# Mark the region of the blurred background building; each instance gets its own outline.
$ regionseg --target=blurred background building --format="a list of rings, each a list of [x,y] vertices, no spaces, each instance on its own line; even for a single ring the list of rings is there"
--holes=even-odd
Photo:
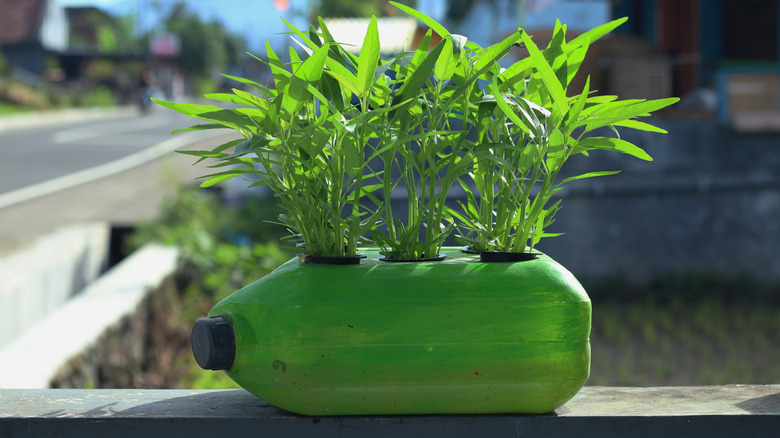
[[[682,100],[656,120],[670,135],[622,132],[656,158],[653,164],[600,156],[572,163],[571,170],[620,168],[626,171],[618,177],[581,184],[563,194],[569,198],[555,225],[576,235],[578,239],[550,239],[542,247],[574,270],[598,275],[623,271],[638,279],[647,279],[670,269],[745,272],[765,278],[780,279],[780,260],[774,254],[780,235],[776,219],[780,213],[780,157],[777,150],[780,128],[780,11],[776,0],[405,0],[454,31],[484,46],[500,41],[521,25],[543,46],[551,36],[556,20],[566,23],[568,39],[614,18],[629,17],[614,33],[594,43],[571,88],[578,92],[588,75],[598,93],[648,99],[679,95]],[[294,0],[234,1],[92,0],[0,0],[0,101],[43,108],[94,101],[111,104],[137,103],[154,94],[176,100],[241,85],[220,75],[227,72],[269,84],[272,78],[265,66],[244,52],[265,53],[264,40],[283,58],[296,48],[287,35],[279,35],[280,15],[302,29],[315,24],[320,14],[334,34],[357,51],[371,13],[380,16],[379,29],[386,55],[413,48],[427,28],[382,0]],[[592,259],[593,252],[614,253],[614,260]],[[515,49],[506,62],[525,56],[523,49]]]
[[[655,160],[651,163],[616,155],[594,153],[567,162],[569,172],[624,169],[620,176],[580,181],[559,193],[566,200],[549,231],[567,233],[562,238],[545,239],[537,246],[581,278],[594,301],[592,383],[629,385],[678,384],[778,383],[777,333],[780,274],[780,149],[780,45],[778,0],[401,0],[484,47],[499,41],[521,26],[543,47],[558,19],[567,25],[567,39],[615,18],[628,17],[626,24],[593,45],[572,87],[572,95],[580,90],[587,74],[598,93],[645,99],[679,96],[683,100],[649,120],[670,133],[666,135],[620,130],[620,135],[646,150]],[[165,120],[169,113],[127,111],[104,126],[74,118],[57,128],[4,131],[21,112],[33,119],[54,109],[101,106],[123,109],[148,104],[151,94],[179,101],[200,99],[201,94],[244,86],[221,75],[226,72],[273,86],[270,71],[246,52],[263,57],[268,44],[283,60],[296,48],[279,16],[305,30],[321,15],[334,35],[358,51],[371,14],[378,15],[384,57],[413,48],[428,28],[380,0],[0,0],[0,123],[0,164],[5,164],[0,181],[20,181],[7,170],[13,167],[35,184],[44,180],[41,162],[60,172],[81,150],[87,167],[97,155],[151,149],[188,120]],[[198,247],[190,261],[201,268],[209,299],[231,291],[243,282],[254,280],[256,268],[269,269],[281,253],[269,237],[257,254],[237,239],[203,246],[230,219],[259,230],[257,217],[268,210],[261,206],[246,214],[222,215],[228,208],[219,198],[193,190],[170,202],[169,215],[150,225],[183,247]],[[19,234],[19,224],[48,215],[72,221],[63,211],[81,209],[80,202],[107,205],[114,196],[123,201],[110,218],[129,234],[135,224],[128,217],[162,189],[150,167],[138,169],[142,177],[123,174],[83,184],[82,191],[39,197],[39,209],[0,207],[6,234]],[[177,338],[186,346],[191,321],[167,330],[172,309],[193,308],[193,300],[160,306],[165,320],[155,338]],[[173,357],[192,361],[189,350],[168,343],[150,356],[161,373],[177,370]],[[118,388],[128,383],[109,379],[95,384]],[[134,380],[139,387],[162,379],[146,377]],[[147,184],[149,194],[137,196],[139,182]],[[164,378],[168,385],[183,381],[177,374]],[[126,364],[110,367],[127,378]],[[13,269],[27,288],[26,271]],[[527,55],[517,48],[507,62]],[[25,302],[35,301],[22,287]],[[196,202],[197,196],[208,195],[207,202]]]
[[[778,0],[428,0],[406,2],[482,46],[497,42],[521,25],[542,44],[549,39],[556,19],[567,24],[570,37],[617,17],[629,17],[629,21],[608,38],[593,45],[580,76],[590,75],[593,88],[625,97],[650,98],[674,95],[684,98],[676,109],[714,116],[742,131],[780,131],[779,26]],[[189,79],[186,88],[190,93],[219,80],[219,72],[259,69],[243,53],[246,48],[263,53],[265,38],[284,56],[289,40],[281,33],[279,14],[304,29],[320,13],[338,37],[356,44],[357,51],[370,12],[385,16],[381,22],[383,46],[390,52],[412,47],[423,26],[382,1],[338,2],[323,0],[232,2],[176,1],[0,0],[0,52],[4,58],[3,67],[19,78],[34,83],[38,79],[74,81],[80,79],[100,82],[127,100],[132,80],[113,74],[117,71],[140,77],[151,69],[167,92],[185,92],[170,81]],[[250,28],[246,19],[254,16],[258,25]],[[517,51],[507,62],[524,55]],[[232,3],[245,5],[243,12]]]

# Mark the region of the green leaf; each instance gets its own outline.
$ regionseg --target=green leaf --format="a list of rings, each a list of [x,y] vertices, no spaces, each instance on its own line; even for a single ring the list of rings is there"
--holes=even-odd
[[[394,104],[397,102],[405,101],[416,96],[432,73],[436,62],[444,47],[444,44],[438,44],[423,60],[419,66],[405,81],[398,93],[394,98]],[[410,117],[409,112],[396,112],[396,114],[401,114],[403,118]]]
[[[319,99],[324,103],[328,105],[328,109],[333,113],[341,115],[339,110],[333,106],[332,102],[323,96],[321,92],[312,85],[301,79],[294,76],[282,68],[275,65],[269,64],[271,68],[272,72],[277,72],[280,74],[291,78],[291,80],[296,82],[296,87],[300,86],[300,88],[296,88],[296,90],[305,90],[310,94]],[[272,109],[273,108],[269,107],[269,114]],[[273,100],[276,102],[278,98]],[[283,99],[280,103],[284,103]],[[278,96],[284,98],[285,96]],[[274,121],[277,116],[275,116]]]
[[[299,40],[291,36],[291,40],[299,46],[307,55],[307,56],[311,56],[314,52],[311,48],[306,45]],[[321,44],[318,44],[314,43],[318,46],[321,46]]]
[[[563,52],[562,48],[566,45],[565,36],[567,26],[561,23],[560,19],[556,19],[555,24],[553,30],[553,35],[549,44],[548,43],[547,51],[552,51],[557,50]]]
[[[283,23],[297,36],[313,51],[319,48],[320,46],[310,39],[308,35],[302,31],[298,29],[292,24],[286,20],[282,17],[280,17]]]
[[[588,45],[584,45],[572,51],[566,58],[565,64],[565,70],[566,76],[563,78],[565,82],[567,88],[579,70],[581,65],[584,60],[589,46]]]
[[[323,95],[326,97],[327,101],[331,102],[334,106],[340,110],[344,110],[344,100],[341,88],[339,85],[339,81],[330,75],[326,74],[321,77],[321,86]]]
[[[356,77],[353,75],[346,75],[329,70],[326,70],[325,73],[329,75],[335,79],[343,86],[353,94],[357,96],[361,95],[361,91],[358,86]]]
[[[587,102],[587,103],[592,104],[600,104],[612,102],[618,99],[618,96],[612,95],[595,95],[597,96],[592,96],[588,97]]]
[[[359,90],[357,82],[357,77],[347,68],[339,62],[331,57],[327,57],[325,62],[328,69],[330,69],[325,72],[330,74],[349,90],[357,95],[354,90]]]
[[[506,97],[509,98],[509,103],[512,103],[522,108],[529,113],[540,116],[544,118],[550,117],[551,113],[549,110],[525,98],[520,97],[512,94],[507,94]]]
[[[589,137],[579,141],[574,147],[572,151],[573,154],[580,153],[584,151],[600,149],[603,150],[612,150],[630,155],[646,161],[653,161],[652,157],[647,154],[644,150],[624,140],[610,137]]]
[[[323,45],[323,42],[322,42],[320,37],[313,25],[309,25],[309,37],[316,45],[321,46]]]
[[[223,157],[222,159],[226,160],[257,152],[266,147],[268,144],[277,139],[274,137],[262,135],[255,135],[250,138],[242,141],[235,145],[235,148],[232,154]]]
[[[262,124],[262,131],[267,133],[271,133],[275,132],[279,127],[280,110],[284,96],[280,95],[273,99],[269,105],[268,110]]]
[[[276,90],[270,89],[263,85],[255,81],[245,78],[223,74],[222,76],[233,80],[256,88],[261,91],[268,96],[276,96]]]
[[[475,56],[474,67],[476,71],[475,76],[481,76],[484,72],[489,70],[495,63],[497,61],[504,57],[510,51],[512,47],[521,37],[516,31],[500,42],[483,49],[479,54]]]
[[[468,43],[468,37],[463,35],[453,34],[449,36],[452,40],[453,44],[453,48],[454,54],[459,55],[466,47]]]
[[[190,115],[190,117],[194,117],[224,125],[224,126],[238,130],[248,130],[254,132],[258,125],[250,116],[241,113],[236,109],[217,109],[219,110]]]
[[[431,41],[432,35],[432,30],[428,29],[415,51],[411,61],[411,65],[415,67],[419,66],[423,59],[427,56]]]
[[[347,122],[347,127],[354,127],[365,123],[386,113],[394,111],[401,108],[406,105],[412,102],[414,100],[410,99],[391,106],[387,106],[375,109],[370,110],[364,113],[358,115],[350,119],[348,123]],[[386,127],[382,127],[381,129],[386,129]],[[353,129],[349,130],[352,131]]]
[[[527,33],[523,32],[522,38],[529,52],[530,56],[546,87],[552,98],[553,103],[558,110],[561,116],[565,115],[568,110],[568,103],[565,91],[559,80],[544,56]]]
[[[357,83],[360,94],[357,96],[362,99],[372,87],[374,80],[374,74],[379,63],[380,51],[380,45],[376,17],[372,15],[365,37],[363,41],[358,60]]]
[[[670,98],[645,101],[628,101],[631,102],[636,102],[629,105],[622,105],[627,101],[612,102],[605,104],[604,110],[597,110],[593,112],[587,117],[571,126],[573,128],[580,126],[586,125],[586,131],[590,131],[602,127],[614,124],[629,119],[640,116],[645,116],[656,110],[669,106],[679,101],[679,98],[674,97]]]
[[[661,133],[665,134],[668,133],[666,130],[659,127],[635,120],[626,120],[612,124],[615,126],[619,126],[639,130],[651,132]]]
[[[588,76],[582,92],[578,97],[573,106],[571,106],[567,115],[567,123],[571,123],[575,122],[584,108],[590,91],[590,76]]]
[[[601,114],[605,114],[619,108],[623,108],[634,104],[644,102],[644,99],[638,99],[616,100],[617,96],[614,96],[615,99],[605,100],[602,102],[593,102],[598,96],[588,97],[586,103],[586,107],[579,119],[584,120],[590,118],[595,118]],[[594,105],[593,103],[598,103]]]
[[[444,47],[441,54],[438,58],[434,70],[434,74],[440,81],[445,82],[451,78],[455,70],[455,60],[453,60],[453,46],[451,38],[446,38],[444,41]]]
[[[222,110],[222,108],[211,105],[203,105],[183,103],[178,103],[165,101],[155,98],[151,98],[151,100],[160,105],[189,116],[209,112]]]
[[[208,99],[230,103],[241,105],[245,105],[254,106],[253,102],[247,100],[242,97],[236,95],[231,93],[208,93],[203,96]]]
[[[254,169],[242,168],[237,168],[227,171],[204,176],[203,178],[209,178],[201,184],[200,187],[206,188],[233,178],[237,176],[252,173],[257,173]]]
[[[329,47],[323,46],[317,50],[302,63],[299,69],[295,72],[295,76],[299,77],[311,84],[313,84],[319,81],[322,75],[323,70]]]
[[[189,131],[198,131],[214,129],[223,129],[227,127],[223,125],[215,123],[209,124],[199,124],[184,128],[177,129],[171,132],[171,134],[175,134],[180,132]]]
[[[318,20],[323,37],[326,43],[331,43],[330,52],[331,56],[328,58],[346,67],[346,60],[354,65],[357,65],[357,58],[352,54],[344,50],[338,42],[333,37],[329,31],[322,17],[318,17]]]
[[[194,163],[197,164],[203,161],[208,158],[220,158],[226,155],[222,152],[241,143],[245,139],[237,139],[225,143],[216,147],[209,151],[185,150],[177,150],[176,152],[178,153],[200,157],[201,158]]]
[[[567,44],[578,46],[586,44],[590,44],[599,39],[627,21],[629,17],[624,17],[601,25],[582,34],[572,40]]]
[[[501,81],[500,86],[502,92],[508,92],[516,94],[525,94],[525,80],[531,75],[533,67],[532,59],[528,58],[524,58],[502,71],[500,75]]]
[[[495,98],[496,103],[506,117],[507,117],[519,128],[527,134],[531,134],[531,131],[524,121],[520,119],[510,106],[504,99],[499,89],[497,82],[497,77],[494,77],[490,87],[491,92]]]
[[[555,130],[550,135],[546,155],[546,159],[545,163],[550,172],[556,173],[563,165],[566,159],[566,144],[564,134],[559,130]]]
[[[262,110],[267,110],[268,104],[266,100],[257,96],[251,94],[242,90],[236,89],[232,89],[233,93],[242,98],[246,101],[251,105]]]
[[[566,178],[557,185],[559,186],[572,181],[589,178],[604,176],[614,175],[619,173],[622,171],[602,171],[592,172],[572,177]]]
[[[330,133],[325,131],[318,126],[312,125],[311,127],[304,130],[295,135],[293,139],[298,146],[299,147],[304,150],[309,157],[317,157],[323,153],[323,149],[327,143],[330,137]]]
[[[495,98],[490,101],[484,100],[478,104],[477,128],[477,141],[482,142],[489,129],[493,114],[496,107]]]
[[[331,56],[327,57],[325,63],[328,69],[337,74],[336,78],[349,89],[358,88],[356,84],[357,80],[356,75],[346,67],[343,60],[339,59],[342,52],[346,55],[350,56],[350,59],[355,59],[353,56],[343,51],[339,51],[340,49],[328,32],[326,35],[327,41],[334,50],[331,51]],[[320,47],[315,43],[304,33],[282,18],[282,20],[311,50],[316,50]],[[321,26],[324,30],[324,22],[320,21]],[[346,85],[351,83],[351,85]]]
[[[399,3],[391,1],[389,3],[421,21],[429,27],[435,32],[443,38],[444,38],[450,35],[450,33],[445,27],[426,15],[409,7]]]
[[[297,69],[296,65],[298,65],[302,62],[298,54],[292,46],[288,46],[288,54],[290,61],[291,69],[294,73]]]
[[[673,104],[679,101],[679,98],[675,97],[670,98],[641,101],[625,107],[621,107],[599,113],[599,117],[622,117],[627,119],[648,114]]]
[[[268,41],[266,41],[266,52],[268,59],[268,64],[271,68],[276,90],[282,90],[287,85],[289,74],[282,74],[281,72],[287,73],[284,67]],[[262,62],[266,61],[261,60]]]
[[[325,42],[334,43],[336,42],[326,25],[322,17],[317,17],[321,32]]]

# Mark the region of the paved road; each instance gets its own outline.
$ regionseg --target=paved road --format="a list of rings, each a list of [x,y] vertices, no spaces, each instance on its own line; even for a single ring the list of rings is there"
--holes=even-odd
[[[176,185],[207,173],[205,167],[192,167],[193,158],[171,152],[176,149],[209,147],[235,136],[227,131],[170,135],[171,130],[191,125],[190,120],[176,114],[161,110],[146,116],[135,114],[107,117],[102,120],[0,132],[0,255],[6,254],[28,243],[34,238],[74,222],[100,220],[118,224],[131,224],[154,216],[165,193],[172,191]],[[226,138],[214,138],[216,133]]]
[[[6,193],[104,164],[143,150],[170,138],[171,130],[191,125],[187,118],[171,111],[160,110],[144,115],[133,113],[118,113],[119,117],[109,113],[104,119],[0,132],[0,194]]]

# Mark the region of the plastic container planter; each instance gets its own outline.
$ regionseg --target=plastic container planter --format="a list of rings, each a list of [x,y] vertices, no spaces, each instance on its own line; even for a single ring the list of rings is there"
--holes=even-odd
[[[241,386],[276,406],[299,414],[316,415],[479,413],[548,413],[575,396],[589,377],[591,301],[573,274],[542,253],[534,260],[511,263],[483,263],[478,255],[464,253],[458,248],[444,248],[444,262],[382,263],[376,250],[363,251],[368,257],[358,265],[344,266],[301,264],[295,258],[265,277],[221,301],[193,329],[193,348],[197,361],[206,368],[222,369]]]

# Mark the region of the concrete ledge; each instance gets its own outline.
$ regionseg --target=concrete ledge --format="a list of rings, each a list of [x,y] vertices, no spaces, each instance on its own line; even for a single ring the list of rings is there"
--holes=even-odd
[[[154,244],[148,244],[135,252],[84,289],[82,293],[66,302],[59,308],[0,350],[0,388],[48,388],[52,380],[68,361],[85,352],[97,343],[101,336],[124,319],[135,313],[147,295],[176,270],[178,258],[178,249]],[[0,409],[5,413],[4,404],[0,404]]]
[[[286,437],[305,436],[328,437],[476,437],[535,437],[539,436],[584,437],[775,437],[780,429],[780,385],[732,385],[734,386],[633,388],[623,387],[586,387],[566,405],[554,413],[543,415],[316,417],[306,417],[287,413],[241,390],[0,390],[0,431],[6,435],[55,436],[169,437],[174,436]]]
[[[15,338],[51,313],[63,303],[83,290],[85,286],[93,281],[104,271],[108,259],[110,226],[107,222],[90,222],[62,228],[38,239],[28,247],[4,257],[0,257],[0,307],[4,315],[0,322],[0,350]]]

